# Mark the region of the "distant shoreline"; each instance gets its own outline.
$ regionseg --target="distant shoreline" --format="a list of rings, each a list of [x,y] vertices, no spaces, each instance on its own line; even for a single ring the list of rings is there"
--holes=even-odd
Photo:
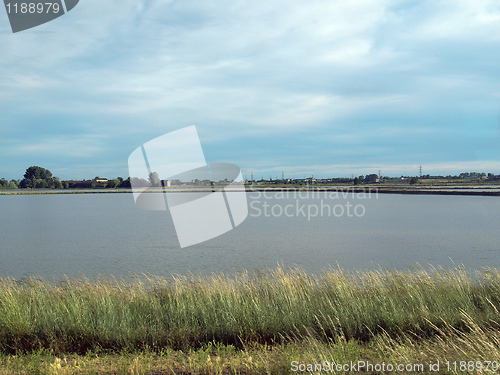
[[[370,192],[384,194],[401,194],[424,195],[454,195],[477,196],[500,196],[500,185],[494,185],[476,186],[472,187],[467,185],[448,187],[450,186],[440,186],[396,187],[386,186],[369,185],[365,186],[323,186],[289,187],[284,186],[274,187],[247,187],[246,192],[262,192],[266,191],[270,192],[289,191],[341,192],[358,193]],[[24,189],[0,190],[0,195],[37,195],[60,194],[88,194],[133,193],[132,189],[128,188],[118,188],[114,189],[56,189],[50,190]],[[165,191],[170,193],[190,193],[213,192],[212,188],[195,188],[188,187],[184,188],[170,188]],[[159,189],[150,193],[160,193],[165,192]],[[225,190],[228,191],[242,191],[240,190]]]

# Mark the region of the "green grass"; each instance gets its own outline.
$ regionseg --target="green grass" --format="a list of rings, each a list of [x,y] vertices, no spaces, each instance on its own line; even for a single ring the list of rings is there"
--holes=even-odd
[[[469,321],[470,332],[466,333],[445,326],[434,338],[416,338],[411,335],[404,334],[397,338],[391,338],[383,333],[375,336],[369,342],[349,341],[340,336],[333,340],[325,340],[311,336],[304,336],[299,340],[284,344],[271,345],[253,344],[237,350],[234,346],[209,343],[196,350],[191,349],[183,351],[165,348],[159,351],[144,350],[133,352],[110,353],[90,351],[83,355],[61,353],[57,355],[48,350],[41,350],[19,355],[0,355],[0,374],[52,375],[95,374],[270,374],[289,374],[304,373],[304,371],[293,371],[292,364],[306,366],[322,365],[326,362],[332,366],[354,363],[357,367],[357,373],[383,373],[379,371],[370,371],[359,366],[359,360],[374,365],[386,364],[411,366],[418,371],[403,371],[397,373],[406,374],[416,373],[453,374],[489,374],[498,373],[498,361],[500,353],[500,333],[493,329],[482,329]],[[440,372],[429,372],[429,363],[435,363],[440,362]],[[332,374],[332,371],[314,371],[314,373]],[[460,365],[465,366],[465,371],[461,370]],[[347,373],[340,371],[335,373]]]
[[[65,280],[57,284],[32,279],[21,283],[10,279],[0,280],[0,337],[1,369],[5,373],[22,373],[21,368],[32,368],[27,373],[153,373],[189,372],[194,373],[279,373],[289,371],[291,361],[346,361],[367,358],[376,361],[420,361],[441,358],[461,360],[500,360],[499,342],[500,271],[495,269],[485,270],[471,274],[460,268],[448,271],[437,269],[427,271],[420,269],[411,272],[381,271],[351,273],[332,268],[319,276],[310,276],[298,269],[286,270],[277,268],[269,271],[241,272],[234,276],[180,277],[169,279],[155,277],[132,283],[110,279],[91,280],[85,279]]]

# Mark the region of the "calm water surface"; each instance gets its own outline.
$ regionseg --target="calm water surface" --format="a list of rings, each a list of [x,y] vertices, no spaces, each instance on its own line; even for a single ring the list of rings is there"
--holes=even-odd
[[[86,275],[90,277],[105,275],[126,278],[143,273],[164,276],[175,274],[224,272],[231,273],[235,270],[274,267],[279,263],[289,266],[299,265],[309,273],[319,273],[330,265],[350,269],[371,269],[375,267],[407,269],[418,263],[426,267],[430,264],[447,268],[462,264],[471,270],[486,267],[500,267],[500,197],[460,196],[417,196],[384,194],[361,197],[350,194],[346,197],[333,197],[327,193],[299,197],[277,193],[264,195],[249,192],[249,216],[240,226],[222,236],[188,248],[180,249],[169,212],[144,211],[134,206],[132,194],[24,195],[0,196],[0,277],[10,276],[16,278],[39,276],[49,279]],[[308,208],[313,215],[319,209],[317,217],[307,217]],[[357,208],[358,217],[352,212],[355,206],[363,206]],[[346,211],[347,205],[351,205],[350,217]]]

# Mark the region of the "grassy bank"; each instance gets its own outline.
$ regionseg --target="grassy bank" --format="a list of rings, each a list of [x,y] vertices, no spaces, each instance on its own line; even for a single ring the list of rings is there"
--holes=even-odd
[[[179,351],[166,348],[156,353],[147,349],[142,351],[114,353],[102,352],[88,352],[84,355],[67,354],[63,353],[56,355],[50,351],[37,351],[14,356],[0,355],[0,374],[41,374],[45,375],[116,374],[278,374],[312,373],[339,374],[353,373],[370,374],[388,373],[413,374],[491,374],[498,373],[498,358],[500,358],[500,333],[492,329],[482,329],[471,323],[468,334],[454,330],[450,327],[440,330],[440,335],[433,338],[421,338],[416,340],[413,335],[404,334],[397,338],[390,338],[384,334],[377,335],[367,342],[347,341],[340,337],[336,341],[319,339],[312,336],[303,337],[298,341],[270,346],[255,344],[246,346],[240,350],[231,345],[207,344],[196,350]],[[338,365],[350,368],[346,371],[334,371]],[[403,365],[402,371],[391,370],[391,364],[394,368]],[[385,372],[376,367],[385,365]],[[307,365],[313,366],[312,371],[308,371]],[[439,360],[439,371],[435,368]],[[352,370],[351,363],[356,367]]]
[[[217,373],[228,371],[235,373],[289,372],[291,362],[308,363],[357,361],[417,363],[434,360],[477,361],[500,360],[499,342],[500,272],[495,269],[469,274],[462,269],[406,272],[374,272],[348,273],[341,270],[331,270],[317,277],[309,276],[297,269],[288,271],[278,268],[267,272],[241,273],[231,277],[222,275],[171,279],[150,278],[148,282],[132,284],[114,280],[67,280],[56,285],[32,279],[21,283],[6,279],[0,281],[0,346],[2,370],[13,373],[24,367],[37,368],[37,373],[49,373],[55,368],[68,373],[82,373],[71,369],[98,368],[101,373],[117,373],[137,367],[134,373],[168,373],[174,371]]]

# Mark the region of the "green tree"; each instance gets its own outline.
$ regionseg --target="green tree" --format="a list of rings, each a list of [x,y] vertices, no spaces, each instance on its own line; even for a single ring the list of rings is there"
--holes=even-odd
[[[56,189],[62,189],[63,187],[63,185],[61,181],[58,177],[53,177],[52,180],[52,187]]]
[[[120,187],[125,188],[129,188],[131,187],[130,178],[129,176],[127,179],[122,181],[119,186]],[[120,177],[119,178],[120,180]]]
[[[48,170],[44,168],[37,166],[31,166],[25,172],[23,181],[26,183],[22,184],[27,187],[34,188],[40,187],[44,188],[48,187],[52,187],[52,173]]]
[[[416,177],[412,177],[410,180],[410,184],[412,185],[418,183],[419,181],[420,180]]]
[[[135,187],[149,187],[150,185],[150,183],[144,179],[135,177],[133,177],[130,179],[131,185],[133,185]]]
[[[376,174],[371,174],[367,175],[364,179],[364,182],[367,183],[375,183],[377,181],[378,177]]]
[[[50,187],[45,179],[36,179],[33,187],[36,188],[40,188],[42,189]]]
[[[107,188],[115,188],[119,185],[119,181],[116,179],[112,179],[114,180],[108,180],[106,187]]]
[[[150,172],[149,175],[149,181],[152,187],[160,187],[161,185],[161,181],[157,172]]]

